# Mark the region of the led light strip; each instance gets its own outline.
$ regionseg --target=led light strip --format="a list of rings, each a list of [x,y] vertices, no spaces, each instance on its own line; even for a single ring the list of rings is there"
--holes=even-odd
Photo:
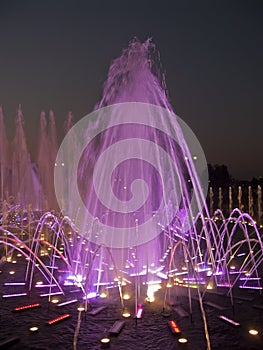
[[[36,284],[35,287],[38,288],[43,288],[54,287],[58,286],[55,284]]]
[[[56,292],[50,293],[40,294],[40,297],[50,296],[55,295],[63,294],[63,292],[59,291],[61,292]]]
[[[36,304],[31,304],[18,307],[17,307],[12,310],[13,312],[17,312],[29,309],[40,307],[40,304],[38,303],[34,303]]]
[[[66,301],[58,304],[57,306],[59,307],[67,305],[74,303],[78,301],[78,299],[74,299],[72,300]]]
[[[48,325],[52,325],[66,319],[70,318],[72,316],[69,314],[65,314],[63,315],[62,315],[56,318],[52,319],[47,322]]]
[[[255,287],[251,286],[247,286],[243,285],[244,286],[239,286],[239,288],[244,289],[249,289],[262,290],[263,288],[263,287],[259,286],[253,286]]]
[[[226,317],[226,316],[221,315],[217,317],[220,319],[222,319],[222,320],[227,322],[237,327],[238,326],[240,326],[240,323],[234,321]]]
[[[171,330],[174,334],[180,334],[181,332],[180,328],[178,326],[174,320],[170,320],[168,323]]]
[[[25,296],[28,294],[26,293],[20,293],[18,294],[10,294],[2,295],[2,298],[7,298],[14,297]]]
[[[141,308],[140,307],[137,311],[136,318],[138,319],[142,318],[143,309]]]

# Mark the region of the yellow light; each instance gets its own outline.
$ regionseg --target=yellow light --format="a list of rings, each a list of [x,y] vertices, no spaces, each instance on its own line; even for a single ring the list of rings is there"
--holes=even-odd
[[[125,318],[129,318],[131,316],[130,312],[126,309],[125,309],[122,314],[123,317]]]
[[[50,301],[54,304],[55,304],[59,302],[59,299],[55,298]]]
[[[38,331],[38,327],[37,326],[33,326],[29,328],[29,331],[32,332],[37,332]]]
[[[9,271],[10,276],[11,275],[15,274],[15,271]]]
[[[184,344],[188,342],[188,340],[187,339],[182,337],[183,338],[179,338],[178,341],[180,343]]]
[[[258,331],[254,329],[250,329],[249,332],[249,334],[254,335],[252,336],[258,335]]]
[[[76,309],[81,312],[85,310],[86,309],[82,306],[80,306]]]
[[[101,341],[101,343],[109,343],[110,342],[110,338],[104,337],[106,338],[102,338]]]
[[[107,293],[104,291],[103,290],[100,294],[100,297],[103,298],[107,298]]]
[[[129,300],[130,299],[130,295],[127,293],[123,295],[123,299],[125,300]]]
[[[207,288],[209,290],[213,289],[213,287],[212,283],[208,283]]]
[[[123,295],[123,299],[125,300],[129,300],[130,299],[130,295],[126,293],[126,294]]]

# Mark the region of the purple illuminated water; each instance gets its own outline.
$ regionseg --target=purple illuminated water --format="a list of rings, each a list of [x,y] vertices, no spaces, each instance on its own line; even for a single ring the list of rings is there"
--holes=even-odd
[[[232,307],[234,303],[233,297],[238,289],[262,290],[261,276],[263,257],[262,228],[258,227],[250,215],[236,209],[232,210],[233,200],[232,191],[229,190],[229,204],[230,214],[227,218],[219,208],[214,214],[213,190],[209,192],[211,208],[207,208],[192,153],[187,144],[178,121],[167,120],[164,114],[158,115],[159,119],[155,119],[151,108],[147,109],[141,124],[128,123],[121,126],[111,125],[111,121],[121,116],[109,113],[105,122],[106,130],[101,132],[85,147],[78,165],[78,188],[83,203],[93,217],[92,222],[84,220],[78,225],[79,208],[74,206],[74,200],[63,203],[62,212],[75,212],[75,216],[63,216],[47,210],[57,208],[54,190],[52,168],[56,167],[63,174],[66,164],[72,164],[79,145],[77,135],[70,134],[70,150],[57,162],[56,157],[58,149],[54,113],[50,111],[48,123],[44,111],[40,117],[40,131],[37,169],[32,166],[24,132],[22,111],[20,107],[17,116],[15,137],[11,157],[9,153],[2,112],[0,108],[0,151],[1,210],[0,245],[1,258],[0,265],[9,264],[21,253],[21,258],[26,258],[24,268],[20,270],[19,279],[26,282],[24,291],[34,293],[42,288],[36,283],[40,277],[50,302],[55,292],[59,294],[62,300],[67,300],[70,293],[77,289],[77,299],[88,305],[87,298],[104,293],[108,295],[115,289],[119,295],[116,304],[121,310],[129,306],[132,313],[137,313],[139,304],[144,304],[146,296],[149,302],[159,303],[164,309],[168,309],[168,301],[184,290],[189,313],[202,315],[203,336],[207,349],[211,349],[206,313],[202,302],[209,289],[227,291]],[[95,110],[129,102],[146,103],[163,108],[171,114],[172,109],[167,97],[165,78],[160,63],[159,55],[154,44],[149,40],[144,43],[134,40],[111,65],[101,101],[96,105]],[[149,140],[171,156],[176,169],[176,174],[168,167],[160,152],[138,146],[138,154],[155,156],[160,167],[165,170],[162,175],[148,162],[139,156],[127,159],[116,166],[109,176],[107,167],[102,168],[96,189],[102,188],[106,178],[119,203],[130,203],[134,196],[133,187],[135,179],[143,179],[136,188],[139,192],[145,194],[146,200],[137,208],[122,213],[121,207],[113,207],[114,201],[110,196],[109,208],[98,198],[92,176],[99,156],[112,145],[123,140],[136,138]],[[138,246],[134,244],[118,246],[103,243],[105,226],[119,229],[130,228],[136,235],[143,234],[141,224],[155,216],[155,224],[160,228],[160,234]],[[258,188],[258,216],[262,215],[262,188]],[[79,314],[75,330],[74,345],[76,349],[81,318]],[[100,120],[91,119],[89,129],[100,130]],[[73,127],[71,112],[64,128],[68,131]],[[253,199],[251,189],[249,195],[249,212],[253,215]],[[65,193],[70,193],[72,186],[70,182],[62,183]],[[180,142],[176,143],[169,135],[171,128]],[[242,188],[238,194],[239,209],[242,205]],[[116,153],[110,157],[110,163],[116,164]],[[193,306],[197,297],[202,311]],[[219,207],[223,207],[223,195],[221,190]],[[131,297],[131,301],[126,302],[124,296],[127,292]],[[193,211],[191,205],[192,198],[197,210]],[[162,210],[158,212],[161,202],[165,203]],[[101,240],[101,244],[97,244],[95,237]],[[133,146],[124,151],[135,150]]]

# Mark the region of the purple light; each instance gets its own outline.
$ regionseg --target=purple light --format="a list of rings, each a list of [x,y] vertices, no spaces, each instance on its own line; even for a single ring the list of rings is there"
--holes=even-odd
[[[137,311],[136,318],[140,319],[141,318],[142,318],[143,309],[141,308],[140,307]]]
[[[89,299],[91,299],[96,297],[99,295],[95,292],[91,292],[87,294],[87,295],[83,297],[84,300]]]
[[[7,298],[16,297],[25,296],[28,294],[26,293],[20,293],[18,294],[8,294],[2,295],[2,298]]]
[[[263,287],[259,286],[253,286],[255,287],[250,286],[246,286],[242,285],[244,286],[239,286],[239,288],[244,289],[249,289],[262,290],[263,288]]]
[[[240,323],[234,321],[226,317],[226,316],[221,315],[219,316],[218,317],[218,318],[231,324],[233,324],[231,325],[238,327],[236,326],[240,326]]]
[[[58,285],[54,284],[46,284],[48,285],[40,284],[36,284],[35,287],[38,288],[44,288],[55,287]]]
[[[74,299],[72,300],[66,301],[58,304],[57,306],[59,307],[71,304],[75,303],[79,300],[78,299]]]
[[[59,291],[61,292],[56,292],[50,293],[40,294],[40,297],[44,297],[48,296],[57,295],[63,294],[63,292]]]

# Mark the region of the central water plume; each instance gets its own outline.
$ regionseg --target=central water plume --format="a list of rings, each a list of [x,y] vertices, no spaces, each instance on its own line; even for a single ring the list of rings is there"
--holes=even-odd
[[[194,220],[198,213],[203,211],[207,181],[206,161],[201,148],[195,136],[183,121],[174,115],[167,97],[165,77],[160,64],[159,54],[154,44],[148,39],[144,44],[134,38],[119,58],[114,60],[109,70],[108,77],[104,85],[103,96],[92,114],[79,121],[67,134],[60,148],[56,163],[64,165],[55,169],[56,194],[62,213],[72,219],[83,239],[100,246],[108,247],[121,276],[146,276],[145,282],[161,281],[166,275],[168,263],[166,259],[173,245],[179,238],[188,241],[190,236],[197,237]],[[98,274],[100,280],[104,280],[105,270],[101,271],[101,266],[110,265],[107,260],[98,254],[98,258],[94,259],[95,269],[100,270]],[[75,251],[77,261],[81,261],[83,252],[81,243]],[[199,176],[203,179],[201,187]]]

